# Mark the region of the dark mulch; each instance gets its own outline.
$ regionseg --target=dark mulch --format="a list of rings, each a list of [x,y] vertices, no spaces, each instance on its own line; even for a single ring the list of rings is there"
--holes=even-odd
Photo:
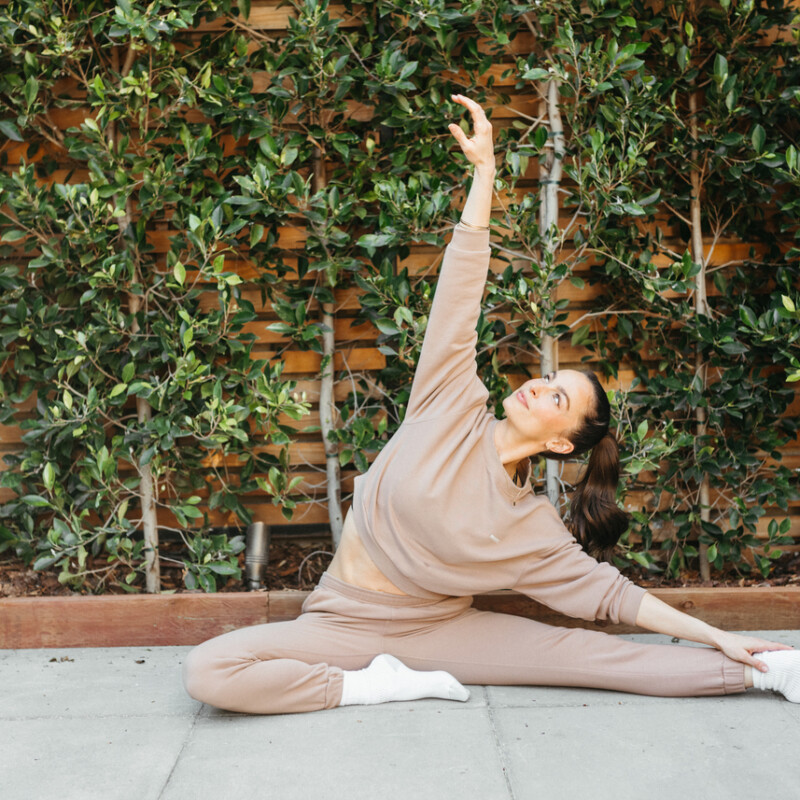
[[[0,554],[0,597],[47,596],[106,593],[121,594],[129,593],[122,586],[130,570],[120,564],[109,570],[106,558],[88,558],[87,566],[92,573],[86,577],[84,585],[78,589],[59,583],[57,570],[35,571],[21,560],[8,553]],[[294,541],[273,539],[270,549],[265,588],[272,590],[285,589],[310,589],[316,584],[332,558],[332,544],[328,541]],[[162,590],[185,591],[183,566],[173,564],[167,559],[180,560],[179,545],[166,543],[160,550],[166,557],[161,566]],[[245,557],[243,553],[238,557],[243,579],[218,577],[217,590],[223,592],[241,592],[247,590],[244,583],[245,569]],[[133,583],[134,590],[142,591],[143,582],[140,575]]]
[[[57,571],[35,571],[19,559],[7,553],[0,555],[0,597],[47,596],[105,593],[122,594],[127,592],[121,587],[129,570],[121,565],[109,570],[104,558],[89,559],[88,569],[96,572],[88,576],[83,586],[78,589],[59,583]],[[331,561],[333,545],[326,540],[300,541],[272,539],[265,588],[272,590],[289,589],[310,589],[315,585]],[[648,588],[691,587],[800,586],[800,552],[788,552],[775,562],[772,573],[765,579],[757,572],[745,577],[733,571],[717,575],[709,584],[703,584],[697,570],[687,570],[677,579],[666,579],[658,575],[643,571],[625,573],[637,583]],[[179,592],[185,591],[183,580],[183,568],[166,560],[162,564],[162,589]],[[244,581],[244,552],[239,558],[243,579],[220,578],[217,590],[223,592],[246,592]],[[180,558],[179,546],[167,544],[162,547],[162,554],[175,560]],[[141,576],[133,584],[135,590],[142,591]]]

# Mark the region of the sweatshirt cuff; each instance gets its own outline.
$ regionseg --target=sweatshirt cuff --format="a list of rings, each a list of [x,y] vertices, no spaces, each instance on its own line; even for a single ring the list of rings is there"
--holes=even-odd
[[[473,230],[461,225],[460,222],[455,225],[450,243],[455,249],[471,251],[489,250],[490,230],[483,231]]]
[[[619,611],[619,619],[621,623],[635,626],[638,613],[643,598],[647,592],[646,589],[630,582],[623,596]]]

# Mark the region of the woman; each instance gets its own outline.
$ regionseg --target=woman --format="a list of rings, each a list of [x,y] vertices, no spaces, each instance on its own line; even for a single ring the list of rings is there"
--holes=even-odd
[[[504,400],[504,418],[497,420],[486,408],[488,393],[475,372],[475,329],[490,256],[488,227],[495,169],[491,126],[479,105],[466,97],[452,96],[472,113],[475,131],[471,140],[453,123],[449,128],[476,171],[466,205],[446,252],[404,422],[365,475],[356,479],[353,502],[336,555],[297,620],[245,628],[209,640],[191,651],[184,666],[184,684],[194,698],[225,709],[253,713],[282,713],[428,697],[468,699],[463,683],[582,686],[667,696],[692,696],[740,692],[753,685],[780,690],[793,702],[800,702],[800,654],[785,645],[721,631],[669,607],[590,554],[607,553],[625,527],[625,515],[613,502],[619,466],[616,440],[608,433],[609,403],[594,376],[568,370],[528,382]],[[548,626],[533,620],[471,609],[471,594],[510,587],[574,617],[622,622],[713,646],[708,648],[636,644],[605,633]],[[531,492],[529,456],[544,453],[560,458],[592,449],[587,472],[573,500],[572,527],[581,544],[568,532],[549,501]]]

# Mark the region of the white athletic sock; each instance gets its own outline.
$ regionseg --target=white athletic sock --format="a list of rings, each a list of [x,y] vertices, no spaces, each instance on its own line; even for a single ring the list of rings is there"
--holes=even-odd
[[[343,671],[343,687],[341,705],[375,704],[393,701],[404,701],[425,698],[436,698],[466,701],[469,697],[469,692],[451,675],[444,671],[412,671],[392,655],[382,654],[375,657],[367,668],[356,671]]]
[[[794,650],[778,650],[755,653],[754,656],[768,665],[769,671],[764,673],[754,667],[752,671],[754,687],[763,690],[773,690],[782,693],[787,700],[796,703],[800,703],[800,651]]]

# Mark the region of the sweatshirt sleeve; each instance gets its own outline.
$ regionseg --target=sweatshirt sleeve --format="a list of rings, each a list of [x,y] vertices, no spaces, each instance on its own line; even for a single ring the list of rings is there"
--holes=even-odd
[[[546,551],[526,560],[526,566],[516,586],[512,588],[563,614],[573,617],[591,621],[600,620],[634,625],[641,602],[646,590],[634,584],[624,576],[611,564],[597,561],[586,553],[565,528],[563,535]]]
[[[472,230],[457,224],[446,248],[424,339],[407,406],[405,420],[412,421],[435,414],[469,407],[488,398],[488,393],[477,375],[476,362],[477,325],[490,257],[489,232]]]

